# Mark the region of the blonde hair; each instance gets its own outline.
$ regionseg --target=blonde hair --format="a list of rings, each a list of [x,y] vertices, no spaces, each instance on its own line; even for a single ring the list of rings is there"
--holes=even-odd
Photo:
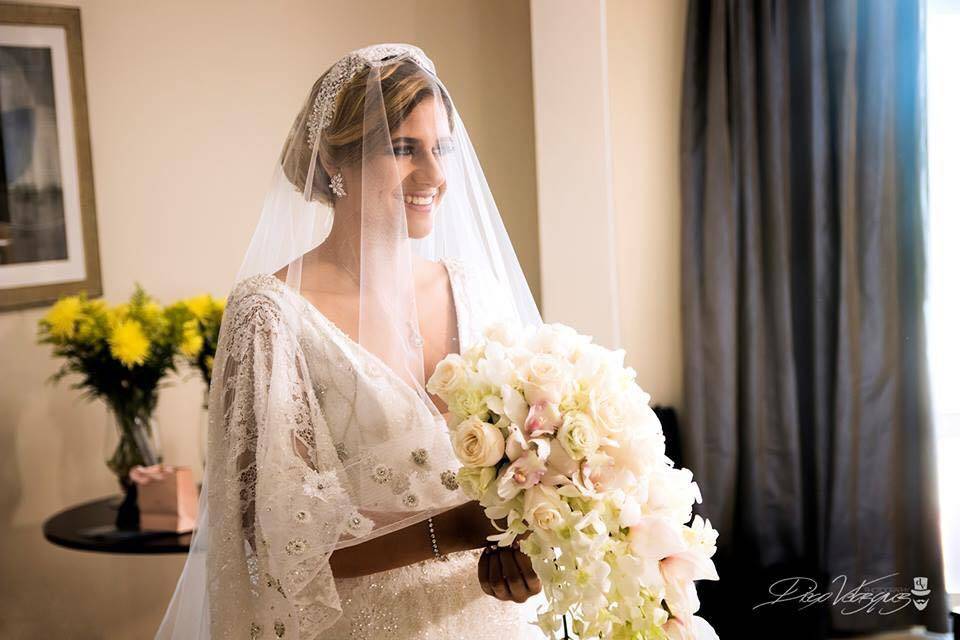
[[[364,114],[365,98],[370,67],[365,67],[345,85],[337,96],[333,116],[328,126],[322,130],[318,147],[318,161],[315,165],[310,199],[332,205],[334,198],[329,186],[330,178],[320,160],[331,166],[348,166],[359,161],[363,155]],[[390,130],[395,130],[421,101],[438,93],[444,105],[449,125],[453,130],[453,113],[451,100],[445,89],[415,62],[406,59],[380,67],[381,88],[387,125]],[[283,147],[283,166],[285,174],[298,191],[303,192],[310,163],[312,148],[308,142],[306,122],[327,70],[314,84],[304,109],[298,116],[298,125]]]

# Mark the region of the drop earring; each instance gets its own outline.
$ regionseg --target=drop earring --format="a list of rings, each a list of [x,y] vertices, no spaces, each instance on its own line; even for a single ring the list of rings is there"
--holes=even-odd
[[[338,198],[342,198],[347,195],[345,190],[342,173],[339,170],[331,179],[329,186],[334,195]]]

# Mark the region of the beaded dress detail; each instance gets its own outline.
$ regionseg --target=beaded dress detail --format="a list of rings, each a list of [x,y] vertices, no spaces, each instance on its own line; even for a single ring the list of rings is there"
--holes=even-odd
[[[272,275],[260,274],[239,281],[228,298],[218,349],[226,349],[221,372],[225,393],[211,402],[211,415],[217,411],[219,432],[209,434],[209,509],[210,545],[207,562],[211,638],[297,638],[526,640],[546,637],[535,624],[537,607],[545,602],[541,593],[522,604],[501,601],[482,593],[476,574],[480,549],[450,554],[445,561],[433,559],[367,576],[333,579],[328,558],[338,540],[362,537],[378,527],[377,512],[391,513],[389,532],[425,519],[416,512],[419,503],[456,505],[466,501],[453,478],[459,464],[451,450],[446,425],[430,413],[416,393],[377,358],[355,342],[307,300]],[[495,299],[497,288],[479,280],[460,261],[443,259],[451,283],[461,348],[469,346],[506,305]],[[382,448],[368,438],[379,429],[390,448]],[[287,325],[292,317],[300,324],[295,332]],[[394,517],[408,511],[409,519]]]

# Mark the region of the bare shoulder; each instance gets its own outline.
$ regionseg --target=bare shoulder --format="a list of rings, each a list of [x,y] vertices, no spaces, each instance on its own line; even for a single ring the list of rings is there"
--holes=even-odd
[[[447,258],[435,261],[417,257],[414,267],[414,277],[425,289],[438,289],[447,287],[450,278],[455,278],[454,267],[459,264],[458,260]]]

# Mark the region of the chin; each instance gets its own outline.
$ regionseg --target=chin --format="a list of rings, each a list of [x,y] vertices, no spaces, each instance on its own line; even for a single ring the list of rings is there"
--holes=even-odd
[[[433,218],[432,214],[428,220],[414,219],[410,216],[407,217],[407,229],[408,237],[412,239],[421,239],[429,235],[433,229]]]
[[[409,207],[406,208],[406,216],[407,236],[412,239],[421,239],[427,237],[432,233],[438,208],[442,200],[438,198],[429,211],[417,211]]]

